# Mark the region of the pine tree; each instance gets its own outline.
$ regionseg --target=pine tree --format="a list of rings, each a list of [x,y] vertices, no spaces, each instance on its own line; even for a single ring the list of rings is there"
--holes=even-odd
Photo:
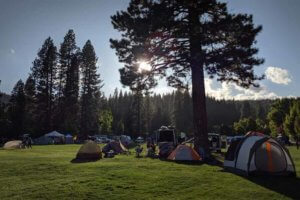
[[[207,131],[207,119],[204,80],[204,70],[211,77],[218,76],[219,81],[233,82],[243,87],[258,86],[256,81],[264,78],[255,76],[253,71],[253,67],[260,64],[264,61],[255,57],[258,51],[253,45],[256,36],[261,30],[262,26],[254,27],[251,15],[235,14],[230,14],[227,10],[226,3],[221,3],[215,0],[197,0],[193,1],[187,0],[160,0],[156,1],[150,0],[143,1],[131,0],[127,11],[118,12],[112,18],[112,23],[115,29],[123,32],[121,40],[111,40],[111,46],[116,49],[120,61],[125,63],[125,67],[120,71],[132,82],[137,81],[139,77],[134,78],[137,70],[136,66],[140,60],[145,60],[151,64],[151,70],[143,79],[143,84],[147,84],[148,89],[155,84],[155,76],[166,76],[170,86],[181,87],[188,76],[191,76],[192,82],[193,116],[195,140],[195,150],[200,151],[200,146],[207,154],[209,150]]]
[[[100,104],[101,95],[100,88],[102,87],[101,83],[100,76],[97,72],[97,62],[98,58],[96,56],[93,45],[89,39],[84,46],[82,50],[82,57],[81,70],[82,76],[81,80],[82,84],[81,95],[81,107],[80,130],[80,137],[84,139],[87,138],[88,134],[93,134],[99,132],[99,121],[100,107],[99,102]]]
[[[151,98],[149,93],[147,94],[146,95],[144,101],[144,107],[143,111],[145,120],[145,131],[146,135],[149,135],[151,132],[151,123],[153,115],[153,103],[151,102]]]
[[[6,109],[6,105],[3,101],[2,99],[3,95],[1,91],[0,92],[0,139],[1,137],[0,142],[1,143],[5,142],[1,139],[8,137],[10,130],[10,124],[11,124],[7,115]],[[0,83],[1,85],[1,81],[0,79]]]
[[[35,122],[39,120],[37,119],[35,119],[36,107],[35,109],[36,99],[36,93],[35,80],[34,80],[32,75],[30,74],[27,79],[25,83],[25,87],[24,88],[26,104],[25,109],[25,128],[26,133],[30,133],[31,134],[35,133]]]
[[[286,117],[290,111],[289,112],[291,105],[291,100],[287,99],[279,99],[281,100],[277,100],[272,104],[267,116],[267,117],[269,124],[270,129],[272,134],[275,136],[280,133],[281,134],[283,134],[284,128],[284,122]]]
[[[32,75],[36,84],[36,108],[37,118],[39,122],[38,124],[37,133],[38,135],[43,134],[49,131],[53,128],[53,122],[54,106],[56,85],[57,63],[57,49],[52,40],[49,36],[45,41],[42,47],[39,51],[38,56],[33,63],[32,71]]]
[[[12,124],[11,134],[9,137],[16,139],[20,137],[24,130],[25,109],[25,99],[24,88],[24,84],[22,80],[19,80],[14,87],[11,94],[11,98],[9,104],[9,114],[10,120]]]
[[[58,108],[57,117],[58,121],[56,123],[59,129],[70,133],[74,133],[78,132],[79,110],[79,105],[78,101],[79,97],[79,72],[80,58],[79,49],[76,45],[75,34],[73,30],[69,30],[65,36],[60,48],[60,52],[59,63],[60,61],[59,70],[59,76],[58,99]]]
[[[247,118],[251,116],[251,110],[249,101],[243,101],[243,103],[241,109],[241,114],[240,118]]]
[[[298,139],[300,136],[299,115],[300,117],[300,100],[294,100],[290,109],[290,111],[286,116],[284,122],[284,129],[285,133],[295,138],[296,139]]]

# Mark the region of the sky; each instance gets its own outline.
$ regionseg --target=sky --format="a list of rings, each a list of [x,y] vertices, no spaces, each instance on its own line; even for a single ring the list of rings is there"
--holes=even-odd
[[[129,0],[23,0],[0,0],[0,78],[1,82],[0,91],[10,93],[14,85],[19,79],[26,80],[38,50],[48,36],[52,37],[58,47],[69,29],[75,30],[77,45],[81,48],[89,38],[92,42],[99,60],[99,72],[104,82],[103,92],[107,96],[112,93],[116,87],[121,89],[119,70],[124,64],[119,63],[114,50],[110,48],[109,38],[117,38],[121,35],[112,27],[110,17],[119,10],[123,10],[127,8]],[[221,0],[228,3],[229,12],[254,14],[254,24],[263,26],[263,30],[257,38],[257,46],[260,50],[258,56],[266,59],[265,63],[254,70],[257,75],[266,74],[266,79],[260,82],[261,88],[242,89],[233,84],[219,83],[215,80],[206,78],[205,82],[208,95],[221,99],[256,99],[300,96],[300,91],[297,87],[300,83],[300,50],[300,11],[300,0]],[[167,86],[165,82],[161,82],[153,92],[164,93],[174,90]]]

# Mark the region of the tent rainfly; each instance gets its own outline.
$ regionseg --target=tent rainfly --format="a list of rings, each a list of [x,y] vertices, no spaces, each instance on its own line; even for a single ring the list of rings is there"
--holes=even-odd
[[[270,137],[259,133],[253,132],[249,132],[246,136],[238,140],[232,142],[225,156],[224,167],[236,173],[250,175],[254,174],[269,175],[290,175],[295,176],[296,174],[295,166],[289,152],[286,148]]]

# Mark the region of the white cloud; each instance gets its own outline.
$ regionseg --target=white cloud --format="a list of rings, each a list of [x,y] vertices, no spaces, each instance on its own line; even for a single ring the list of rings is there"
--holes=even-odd
[[[277,67],[270,66],[265,70],[266,78],[274,83],[279,84],[287,85],[292,81],[288,71],[285,69],[284,69]]]
[[[13,54],[15,54],[15,50],[14,49],[10,49],[10,53]]]
[[[99,68],[101,67],[101,64],[99,60],[98,60],[96,64],[96,67]]]
[[[155,87],[152,91],[155,93],[160,94],[166,94],[171,93],[176,90],[174,89],[176,88],[174,88],[167,86],[159,86]]]
[[[206,78],[205,79],[206,94],[207,94],[218,99],[230,99],[241,100],[250,99],[254,100],[261,99],[270,99],[279,98],[279,96],[273,92],[268,91],[268,89],[264,86],[258,87],[260,88],[252,87],[248,89],[243,88],[236,85],[232,83],[222,83],[220,87],[212,87],[214,86],[214,82],[212,79]]]

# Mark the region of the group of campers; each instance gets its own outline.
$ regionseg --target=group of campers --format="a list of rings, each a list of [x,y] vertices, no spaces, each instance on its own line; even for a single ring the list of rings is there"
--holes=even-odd
[[[30,136],[28,135],[24,135],[23,137],[22,144],[24,148],[32,148],[32,140]]]

